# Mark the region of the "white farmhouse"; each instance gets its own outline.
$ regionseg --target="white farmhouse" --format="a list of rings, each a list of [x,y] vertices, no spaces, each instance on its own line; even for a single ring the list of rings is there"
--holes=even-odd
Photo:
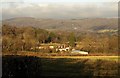
[[[70,47],[65,47],[67,48],[57,48],[56,51],[61,51],[59,52],[64,51],[70,51]]]

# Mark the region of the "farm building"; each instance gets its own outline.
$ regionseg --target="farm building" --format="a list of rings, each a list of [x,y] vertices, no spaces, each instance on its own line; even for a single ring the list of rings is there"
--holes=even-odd
[[[70,51],[71,47],[69,45],[65,44],[52,43],[48,43],[50,44],[41,44],[35,48],[39,50],[51,49],[51,50],[55,49],[57,51],[61,51],[59,52],[66,51]],[[35,49],[33,48],[32,46],[31,50]]]
[[[88,54],[88,52],[77,50],[72,50],[71,54],[72,53],[79,54]]]
[[[59,52],[64,51],[70,51],[70,47],[65,47],[61,48],[56,48],[56,51],[61,51]]]

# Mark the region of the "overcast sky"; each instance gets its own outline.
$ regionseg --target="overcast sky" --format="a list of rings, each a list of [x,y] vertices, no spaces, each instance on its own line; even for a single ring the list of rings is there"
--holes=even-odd
[[[6,0],[2,0],[2,2],[0,6],[1,7],[2,5],[2,10],[0,12],[2,15],[2,19],[7,19],[17,17],[27,17],[44,18],[61,19],[73,19],[90,18],[110,18],[117,17],[118,15],[118,4],[117,2],[113,2],[110,0],[105,0],[110,2],[106,2],[102,1],[100,2],[98,1],[97,3],[97,0],[90,0],[92,1],[85,0],[80,2],[80,0],[62,0],[57,2],[57,0],[56,1],[54,0],[50,1],[52,0],[39,0],[39,2],[36,1],[38,0],[27,0],[21,1],[23,0],[18,0],[15,2],[10,1]]]

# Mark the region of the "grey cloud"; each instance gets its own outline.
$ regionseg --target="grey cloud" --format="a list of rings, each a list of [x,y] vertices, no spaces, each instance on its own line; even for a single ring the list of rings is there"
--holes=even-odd
[[[29,17],[42,18],[61,18],[65,19],[74,18],[88,18],[105,17],[117,17],[117,3],[56,3],[58,4],[52,3],[43,3],[39,4],[35,3],[31,4],[33,3],[21,3],[17,4],[18,3],[11,5],[10,4],[7,8],[3,7],[3,12],[2,10],[3,18],[4,19],[15,17],[27,17],[31,16]]]

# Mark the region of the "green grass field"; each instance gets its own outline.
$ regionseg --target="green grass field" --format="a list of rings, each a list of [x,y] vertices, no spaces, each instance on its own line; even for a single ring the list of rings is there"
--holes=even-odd
[[[79,78],[83,77],[84,78],[84,76],[88,76],[90,78],[94,78],[100,76],[100,77],[104,77],[117,78],[118,74],[118,68],[120,68],[119,63],[117,60],[118,57],[116,56],[63,56],[65,57],[59,56],[50,56],[44,57],[46,56],[39,57],[33,56],[29,56],[23,55],[25,56],[13,55],[15,56],[10,55],[8,56],[3,56],[3,76],[5,76],[5,77],[2,78],[8,77],[10,76],[8,75],[16,76],[18,73],[18,75],[28,77],[29,75],[29,78],[38,78],[42,77],[51,78],[61,77],[72,78]]]
[[[118,61],[120,58],[120,57],[116,56],[43,56],[43,58],[63,58],[70,59],[68,58],[73,59],[87,59],[95,61],[97,60],[101,60],[114,61]]]
[[[26,70],[25,70],[23,71],[22,75],[26,75],[26,72],[32,76],[30,77],[36,77],[37,74],[39,77],[54,78],[58,77],[75,78],[79,78],[83,77],[83,78],[87,76],[87,77],[92,78],[100,76],[100,77],[104,77],[117,78],[118,74],[118,69],[120,68],[119,63],[120,56],[88,56],[90,55],[84,56],[56,56],[46,55],[42,55],[38,53],[28,52],[22,52],[24,53],[19,53],[12,55],[14,54],[8,55],[10,54],[3,55],[3,62],[5,65],[6,66],[2,69],[8,68],[7,72],[8,74],[8,69],[11,73],[11,70],[9,70],[9,67],[13,69],[14,69],[13,67],[15,67],[14,65],[14,61],[16,64],[16,62],[21,65],[21,64],[25,64],[23,65],[22,65],[21,69],[24,69],[24,66],[27,66]],[[17,75],[14,72],[12,73],[15,75]],[[20,67],[16,67],[15,69],[17,69]],[[18,72],[16,71],[15,71],[16,73]],[[33,74],[31,74],[31,73],[35,73]],[[7,71],[3,72],[4,73]]]
[[[55,59],[59,58],[57,59],[62,58],[70,59],[68,58],[75,59],[88,59],[93,61],[100,60],[113,61],[118,61],[120,58],[120,56],[114,55],[110,56],[112,55],[96,55],[98,56],[94,55],[84,55],[70,56],[66,56],[62,55],[64,56],[60,55],[54,55],[54,56],[47,54],[49,53],[43,54],[42,54],[38,52],[19,52],[15,54],[6,54],[8,53],[2,55],[14,55],[27,56],[34,56],[42,58],[57,58]]]

